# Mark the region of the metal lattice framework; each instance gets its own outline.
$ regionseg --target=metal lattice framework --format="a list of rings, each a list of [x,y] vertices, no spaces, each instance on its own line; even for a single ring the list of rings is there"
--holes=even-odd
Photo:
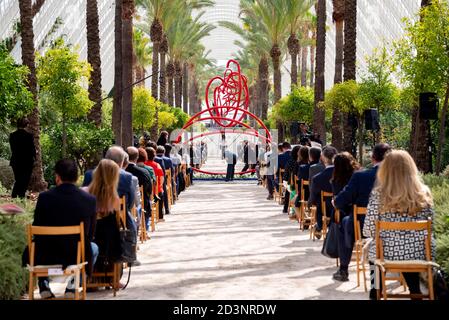
[[[262,139],[266,143],[271,143],[271,134],[261,119],[249,111],[249,96],[247,83],[247,79],[241,72],[240,64],[234,60],[229,60],[227,64],[223,77],[217,76],[213,78],[208,82],[205,93],[205,100],[207,108],[199,112],[191,117],[178,134],[176,142],[180,143],[186,130],[196,123],[206,121],[212,121],[223,129],[204,133],[191,137],[185,142],[189,142],[207,136],[219,134],[234,133],[256,137]],[[263,135],[255,128],[242,121],[248,117],[254,120],[257,125],[264,131]],[[193,168],[196,171],[208,174],[222,174],[224,173],[208,172]],[[209,98],[212,94],[213,102],[211,107]],[[245,128],[241,130],[235,129],[236,125]],[[246,172],[240,172],[239,174],[255,171],[251,170]]]

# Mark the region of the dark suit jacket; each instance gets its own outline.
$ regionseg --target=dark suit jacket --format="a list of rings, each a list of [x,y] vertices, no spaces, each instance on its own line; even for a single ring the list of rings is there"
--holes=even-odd
[[[127,205],[128,212],[129,214],[135,200],[135,191],[132,187],[132,174],[120,168],[120,172],[118,188],[117,190],[119,197],[125,196]],[[85,174],[83,184],[83,186],[87,186],[91,183],[92,179],[93,170],[88,170]]]
[[[335,202],[335,206],[341,210],[342,210],[346,207],[351,207],[355,205],[362,207],[366,207],[368,205],[369,197],[375,183],[378,166],[373,167],[373,168],[361,171],[355,172],[354,173],[348,183],[343,189],[343,190],[336,195]]]
[[[165,165],[165,163],[162,157],[156,156],[154,159],[154,161],[160,165],[164,172],[164,176],[165,174],[165,170],[167,169]]]
[[[91,262],[91,248],[90,243],[93,238],[96,219],[96,201],[95,197],[86,192],[81,190],[73,184],[63,184],[40,194],[35,209],[33,226],[68,226],[79,225],[81,221],[84,222],[85,234],[85,247],[86,257],[89,262],[88,266],[88,270],[92,267]],[[64,267],[76,263],[77,247],[77,236],[40,236],[36,238],[36,245],[35,264],[49,265],[50,264],[62,264]]]
[[[152,182],[151,177],[149,173],[146,169],[140,167],[133,163],[129,163],[128,168],[127,166],[126,171],[130,173],[134,176],[138,178],[139,182],[139,186],[143,186],[144,194],[142,195],[144,198],[145,207],[144,209],[148,212],[152,211],[151,210],[151,206],[150,199],[152,192]]]
[[[278,155],[278,169],[285,169],[289,160],[290,160],[291,156],[291,151],[287,151],[283,153]]]
[[[313,181],[311,190],[310,194],[309,203],[316,205],[319,212],[321,212],[321,191],[328,192],[332,192],[332,186],[330,180],[332,177],[334,166],[330,166],[326,168],[321,172],[311,179]],[[331,200],[327,200],[326,205],[327,212],[326,216],[330,217],[333,210],[332,209]]]
[[[313,164],[310,165],[309,170],[309,186],[310,190],[312,189],[313,181],[313,177],[314,177],[325,169],[325,166],[320,162]]]
[[[9,135],[9,140],[11,151],[11,155],[10,164],[12,167],[16,167],[24,165],[33,165],[35,159],[36,153],[34,142],[34,138],[32,134],[28,132],[23,129],[19,129]]]

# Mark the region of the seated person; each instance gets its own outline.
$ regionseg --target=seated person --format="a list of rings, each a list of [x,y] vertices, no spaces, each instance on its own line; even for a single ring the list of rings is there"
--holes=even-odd
[[[312,186],[310,194],[309,202],[317,207],[316,216],[315,236],[319,239],[321,238],[322,222],[323,214],[328,217],[332,217],[332,205],[330,200],[326,204],[326,208],[327,212],[322,212],[321,203],[321,191],[332,193],[332,186],[330,181],[332,177],[334,168],[333,164],[333,160],[338,151],[333,146],[327,146],[323,148],[321,156],[321,161],[325,164],[325,169],[320,173],[313,177],[312,182]]]
[[[33,226],[74,226],[84,222],[85,248],[85,254],[88,264],[85,271],[90,275],[98,255],[98,246],[92,241],[94,236],[96,213],[96,201],[95,197],[81,190],[75,185],[78,179],[78,167],[74,160],[60,160],[55,164],[56,187],[40,194],[35,209]],[[37,236],[35,240],[36,248],[35,265],[49,265],[62,264],[63,268],[76,263],[78,239],[73,236]],[[53,298],[54,296],[49,287],[49,278],[41,277],[38,281],[40,294],[43,299]],[[74,297],[74,279],[71,279],[66,289],[66,298]],[[29,254],[26,250],[25,255]]]

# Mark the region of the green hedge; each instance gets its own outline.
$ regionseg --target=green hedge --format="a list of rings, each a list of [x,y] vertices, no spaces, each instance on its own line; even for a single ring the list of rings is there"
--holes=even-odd
[[[436,260],[449,275],[449,199],[448,201],[449,193],[449,179],[443,176],[438,177],[433,175],[427,175],[423,177],[425,182],[431,189],[434,200],[435,212],[435,219],[434,227],[437,244]]]
[[[22,253],[26,245],[26,234],[25,227],[32,219],[33,204],[28,201],[14,201],[26,210],[27,213],[21,216],[11,217],[0,216],[0,300],[15,299],[20,299],[25,292],[27,286],[28,276],[27,270],[21,266],[21,261]],[[0,189],[4,190],[0,184]]]

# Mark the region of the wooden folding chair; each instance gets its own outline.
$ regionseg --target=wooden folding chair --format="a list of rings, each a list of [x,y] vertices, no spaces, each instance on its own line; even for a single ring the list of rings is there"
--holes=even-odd
[[[143,185],[138,188],[140,188],[141,198],[141,210],[140,229],[140,237],[141,243],[144,243],[147,239],[146,221],[145,216],[145,207],[144,194],[144,190]]]
[[[151,231],[154,232],[155,230],[155,225],[159,220],[159,207],[161,204],[162,199],[159,200],[161,201],[153,201],[153,205],[151,215]],[[157,194],[158,194],[159,186],[159,181],[156,181],[153,185],[153,199],[154,199]]]
[[[300,191],[301,189],[300,196],[300,202],[299,215],[298,220],[300,224],[300,229],[303,230],[305,229],[305,226],[309,226],[310,229],[311,220],[310,211],[308,211],[307,206],[307,200],[309,200],[305,198],[305,189],[306,185],[308,188],[309,184],[309,181],[307,180],[302,179],[301,182]]]
[[[425,221],[407,222],[396,222],[376,221],[376,230],[375,234],[376,248],[376,259],[375,263],[376,269],[376,276],[380,272],[382,284],[382,298],[385,300],[388,298],[427,298],[434,301],[433,275],[433,267],[440,267],[432,261],[431,252],[431,237],[432,233],[431,228],[431,218]],[[425,260],[384,260],[383,242],[380,236],[382,231],[419,231],[423,232],[426,231],[427,233],[424,239],[425,251]],[[418,273],[423,272],[427,273],[428,287],[428,294],[395,294],[387,292],[386,283],[387,278],[386,273],[393,273],[414,272]],[[378,298],[381,298],[380,290],[378,288],[377,293]]]
[[[366,293],[367,291],[366,276],[366,272],[364,260],[362,263],[363,253],[363,248],[365,244],[365,240],[362,237],[362,233],[361,226],[359,218],[361,216],[365,216],[367,212],[367,207],[359,207],[355,205],[353,207],[354,232],[354,236],[355,240],[354,244],[354,248],[356,260],[357,283],[357,287],[361,286],[360,285],[360,275],[361,271],[363,274],[364,288]]]
[[[74,300],[80,300],[80,292],[81,294],[81,299],[86,300],[86,275],[85,266],[87,263],[85,256],[84,225],[82,221],[80,225],[55,227],[41,226],[37,226],[27,225],[27,238],[29,254],[29,264],[27,267],[29,271],[29,299],[34,301],[34,294],[35,282],[41,277],[48,277],[53,275],[74,276],[75,292]],[[35,235],[40,236],[54,236],[75,235],[79,235],[79,239],[77,243],[77,251],[76,264],[62,269],[62,265],[34,265],[36,249],[34,239]],[[82,280],[82,284],[80,288],[80,276]]]
[[[327,217],[326,215],[327,211],[326,198],[333,198],[333,193],[331,192],[327,192],[321,191],[321,200],[322,220],[322,226],[323,224],[322,231],[322,239],[324,240],[327,234],[327,229],[330,222],[331,217]]]
[[[172,170],[168,169],[166,170],[165,171],[165,176],[167,180],[166,186],[169,209],[171,209],[171,207],[173,203],[172,183],[171,175],[171,171]]]
[[[278,193],[278,198],[279,204],[283,204],[282,200],[284,197],[283,177],[283,175],[285,171],[284,169],[279,169],[278,182],[279,182]]]

